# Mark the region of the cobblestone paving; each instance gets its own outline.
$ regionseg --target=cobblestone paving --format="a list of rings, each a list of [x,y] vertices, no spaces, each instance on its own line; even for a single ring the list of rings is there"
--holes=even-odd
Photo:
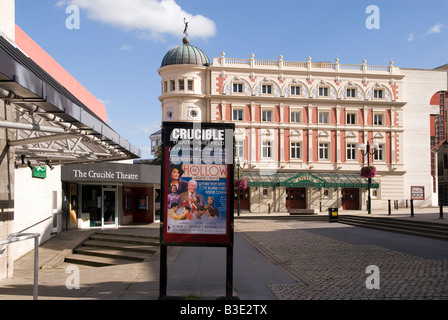
[[[281,300],[313,300],[317,299],[332,300],[368,299],[379,300],[435,300],[439,299],[448,300],[448,260],[430,260],[372,245],[355,245],[307,232],[303,222],[277,221],[237,220],[235,226],[237,231],[242,232],[268,256],[278,263],[297,280],[296,284],[289,284],[273,283],[269,285],[274,294]],[[368,282],[379,284],[379,289],[368,289],[366,283],[372,274],[366,272],[366,268],[371,265],[379,267],[379,282]]]

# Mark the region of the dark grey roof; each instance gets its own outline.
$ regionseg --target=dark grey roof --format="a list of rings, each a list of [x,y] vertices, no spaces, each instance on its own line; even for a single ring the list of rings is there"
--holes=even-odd
[[[187,64],[191,65],[208,66],[210,63],[210,61],[206,54],[200,49],[194,46],[190,45],[190,41],[188,37],[183,38],[183,44],[172,49],[166,54],[162,61],[161,68],[168,65]]]
[[[159,130],[154,133],[150,135],[152,136],[161,135],[162,133],[162,129]]]
[[[440,70],[445,71],[443,70],[448,70],[448,64],[444,64],[446,65],[443,65],[439,67],[435,68],[435,70]]]

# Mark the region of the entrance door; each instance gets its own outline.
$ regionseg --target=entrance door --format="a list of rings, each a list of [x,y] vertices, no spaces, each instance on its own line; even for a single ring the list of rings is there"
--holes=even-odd
[[[116,190],[114,189],[108,189],[104,188],[103,191],[103,226],[106,227],[114,227],[117,225],[118,219],[116,212]]]
[[[245,188],[247,189],[235,189],[234,208],[236,211],[238,207],[238,198],[240,202],[240,210],[250,210],[250,188]]]
[[[342,209],[347,210],[359,210],[359,189],[351,188],[344,188],[346,189],[342,189]]]
[[[306,188],[287,188],[286,191],[286,207],[288,210],[295,209],[306,209],[307,207],[306,192]]]

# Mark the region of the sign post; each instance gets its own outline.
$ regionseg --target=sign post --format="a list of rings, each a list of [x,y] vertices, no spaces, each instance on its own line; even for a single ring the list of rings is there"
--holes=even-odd
[[[234,135],[234,124],[193,123],[179,122],[164,122],[162,130],[163,147],[162,166],[162,187],[160,237],[161,254],[160,259],[160,286],[159,299],[167,299],[167,246],[194,246],[227,247],[226,278],[226,299],[232,299],[233,288],[233,225],[234,171],[233,161]]]

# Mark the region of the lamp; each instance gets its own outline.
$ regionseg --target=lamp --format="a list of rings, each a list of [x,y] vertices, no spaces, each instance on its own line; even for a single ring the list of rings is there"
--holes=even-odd
[[[246,164],[247,166],[247,162],[244,158],[243,162],[241,157],[237,157],[236,159],[237,177],[238,182],[240,179],[240,171],[245,168]],[[238,211],[237,213],[239,217],[240,215],[240,200],[239,187],[238,189],[238,195],[237,193],[238,201]]]
[[[370,166],[370,155],[373,155],[378,148],[379,148],[379,144],[377,142],[373,142],[371,146],[368,140],[367,144],[361,143],[358,148],[364,156],[367,156],[367,165]],[[368,199],[367,208],[368,214],[371,214],[371,196],[370,191],[371,181],[371,177],[369,177],[368,180]]]
[[[46,160],[46,165],[51,169],[49,170],[53,170],[56,168],[54,167],[50,164],[50,160]]]

